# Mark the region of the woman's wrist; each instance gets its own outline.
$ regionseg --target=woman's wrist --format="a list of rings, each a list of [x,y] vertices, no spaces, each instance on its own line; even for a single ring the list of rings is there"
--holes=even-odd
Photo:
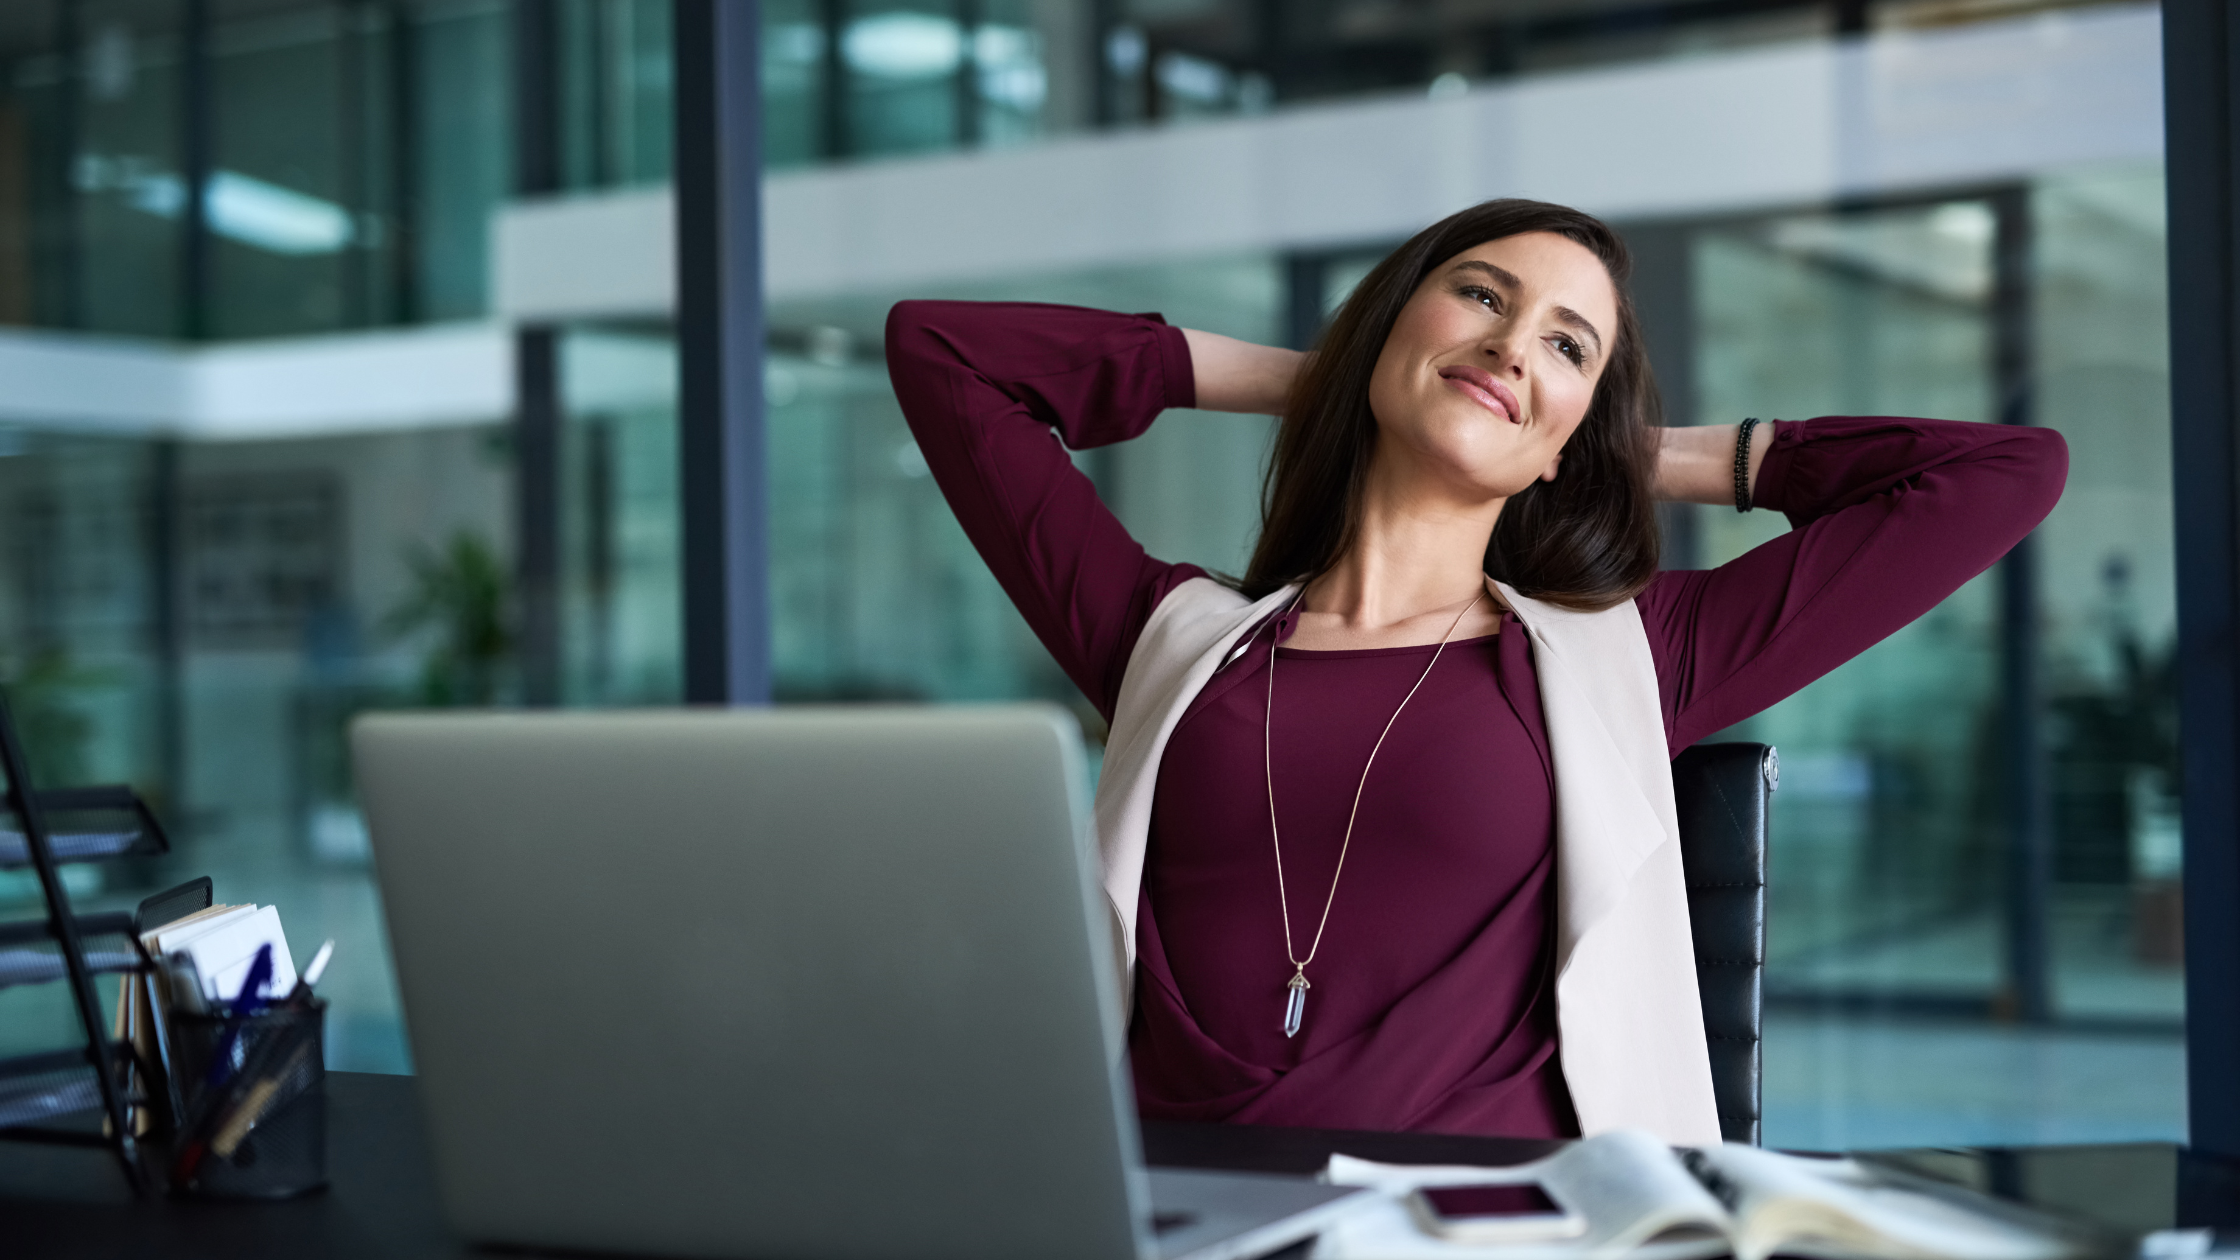
[[[1736,462],[1740,424],[1667,428],[1660,430],[1661,443],[1653,491],[1659,500],[1727,506],[1736,505]],[[1755,427],[1747,453],[1745,476],[1755,499],[1758,475],[1774,438],[1774,422],[1761,422]]]
[[[1205,410],[1273,415],[1282,413],[1304,356],[1301,352],[1261,345],[1185,327],[1182,331],[1190,351],[1196,391],[1196,407]]]

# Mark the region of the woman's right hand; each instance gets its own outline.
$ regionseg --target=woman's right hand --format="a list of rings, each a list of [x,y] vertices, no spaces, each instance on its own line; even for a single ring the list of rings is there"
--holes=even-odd
[[[1282,415],[1293,383],[1307,356],[1301,352],[1260,345],[1220,335],[1187,328],[1181,329],[1191,352],[1197,409],[1270,415]]]

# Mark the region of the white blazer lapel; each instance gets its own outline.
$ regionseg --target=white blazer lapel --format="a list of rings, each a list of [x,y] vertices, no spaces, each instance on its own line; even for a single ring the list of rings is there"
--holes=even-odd
[[[1527,598],[1497,583],[1533,640],[1536,670],[1556,777],[1560,833],[1559,888],[1565,911],[1557,965],[1565,966],[1578,937],[1599,923],[1622,899],[1640,863],[1661,844],[1678,840],[1676,814],[1653,659],[1633,604],[1588,615]]]
[[[1094,811],[1102,880],[1114,916],[1116,957],[1133,968],[1138,900],[1159,762],[1171,733],[1189,704],[1211,678],[1238,637],[1282,606],[1298,589],[1290,585],[1256,602],[1206,578],[1188,580],[1160,601],[1140,636],[1122,681],[1098,783]]]
[[[1530,632],[1555,778],[1557,833],[1557,1005],[1561,1061],[1583,1133],[1638,1126],[1678,1144],[1716,1144],[1721,1138],[1700,1008],[1670,768],[1654,665],[1637,607],[1631,602],[1597,613],[1580,613],[1523,597],[1503,584],[1500,590]]]

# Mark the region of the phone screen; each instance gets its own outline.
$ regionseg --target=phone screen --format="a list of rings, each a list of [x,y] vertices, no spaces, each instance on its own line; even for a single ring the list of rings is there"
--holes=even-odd
[[[1562,1209],[1536,1184],[1516,1185],[1463,1185],[1424,1187],[1419,1194],[1439,1217],[1452,1221],[1473,1218],[1531,1215],[1561,1215]]]

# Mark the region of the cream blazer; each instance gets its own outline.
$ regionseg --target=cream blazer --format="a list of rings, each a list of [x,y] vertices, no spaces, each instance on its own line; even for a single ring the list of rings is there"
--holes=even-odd
[[[1631,601],[1598,613],[1580,613],[1526,598],[1496,583],[1531,637],[1554,769],[1557,864],[1557,1006],[1561,1064],[1584,1134],[1624,1127],[1643,1128],[1676,1145],[1714,1145],[1721,1141],[1697,986],[1670,767],[1653,659],[1638,610]],[[1116,958],[1125,960],[1120,993],[1133,994],[1136,915],[1158,767],[1171,733],[1192,700],[1239,647],[1243,637],[1297,594],[1291,586],[1254,602],[1208,578],[1180,584],[1157,605],[1130,658],[1117,701],[1094,811],[1103,885],[1111,909]]]

